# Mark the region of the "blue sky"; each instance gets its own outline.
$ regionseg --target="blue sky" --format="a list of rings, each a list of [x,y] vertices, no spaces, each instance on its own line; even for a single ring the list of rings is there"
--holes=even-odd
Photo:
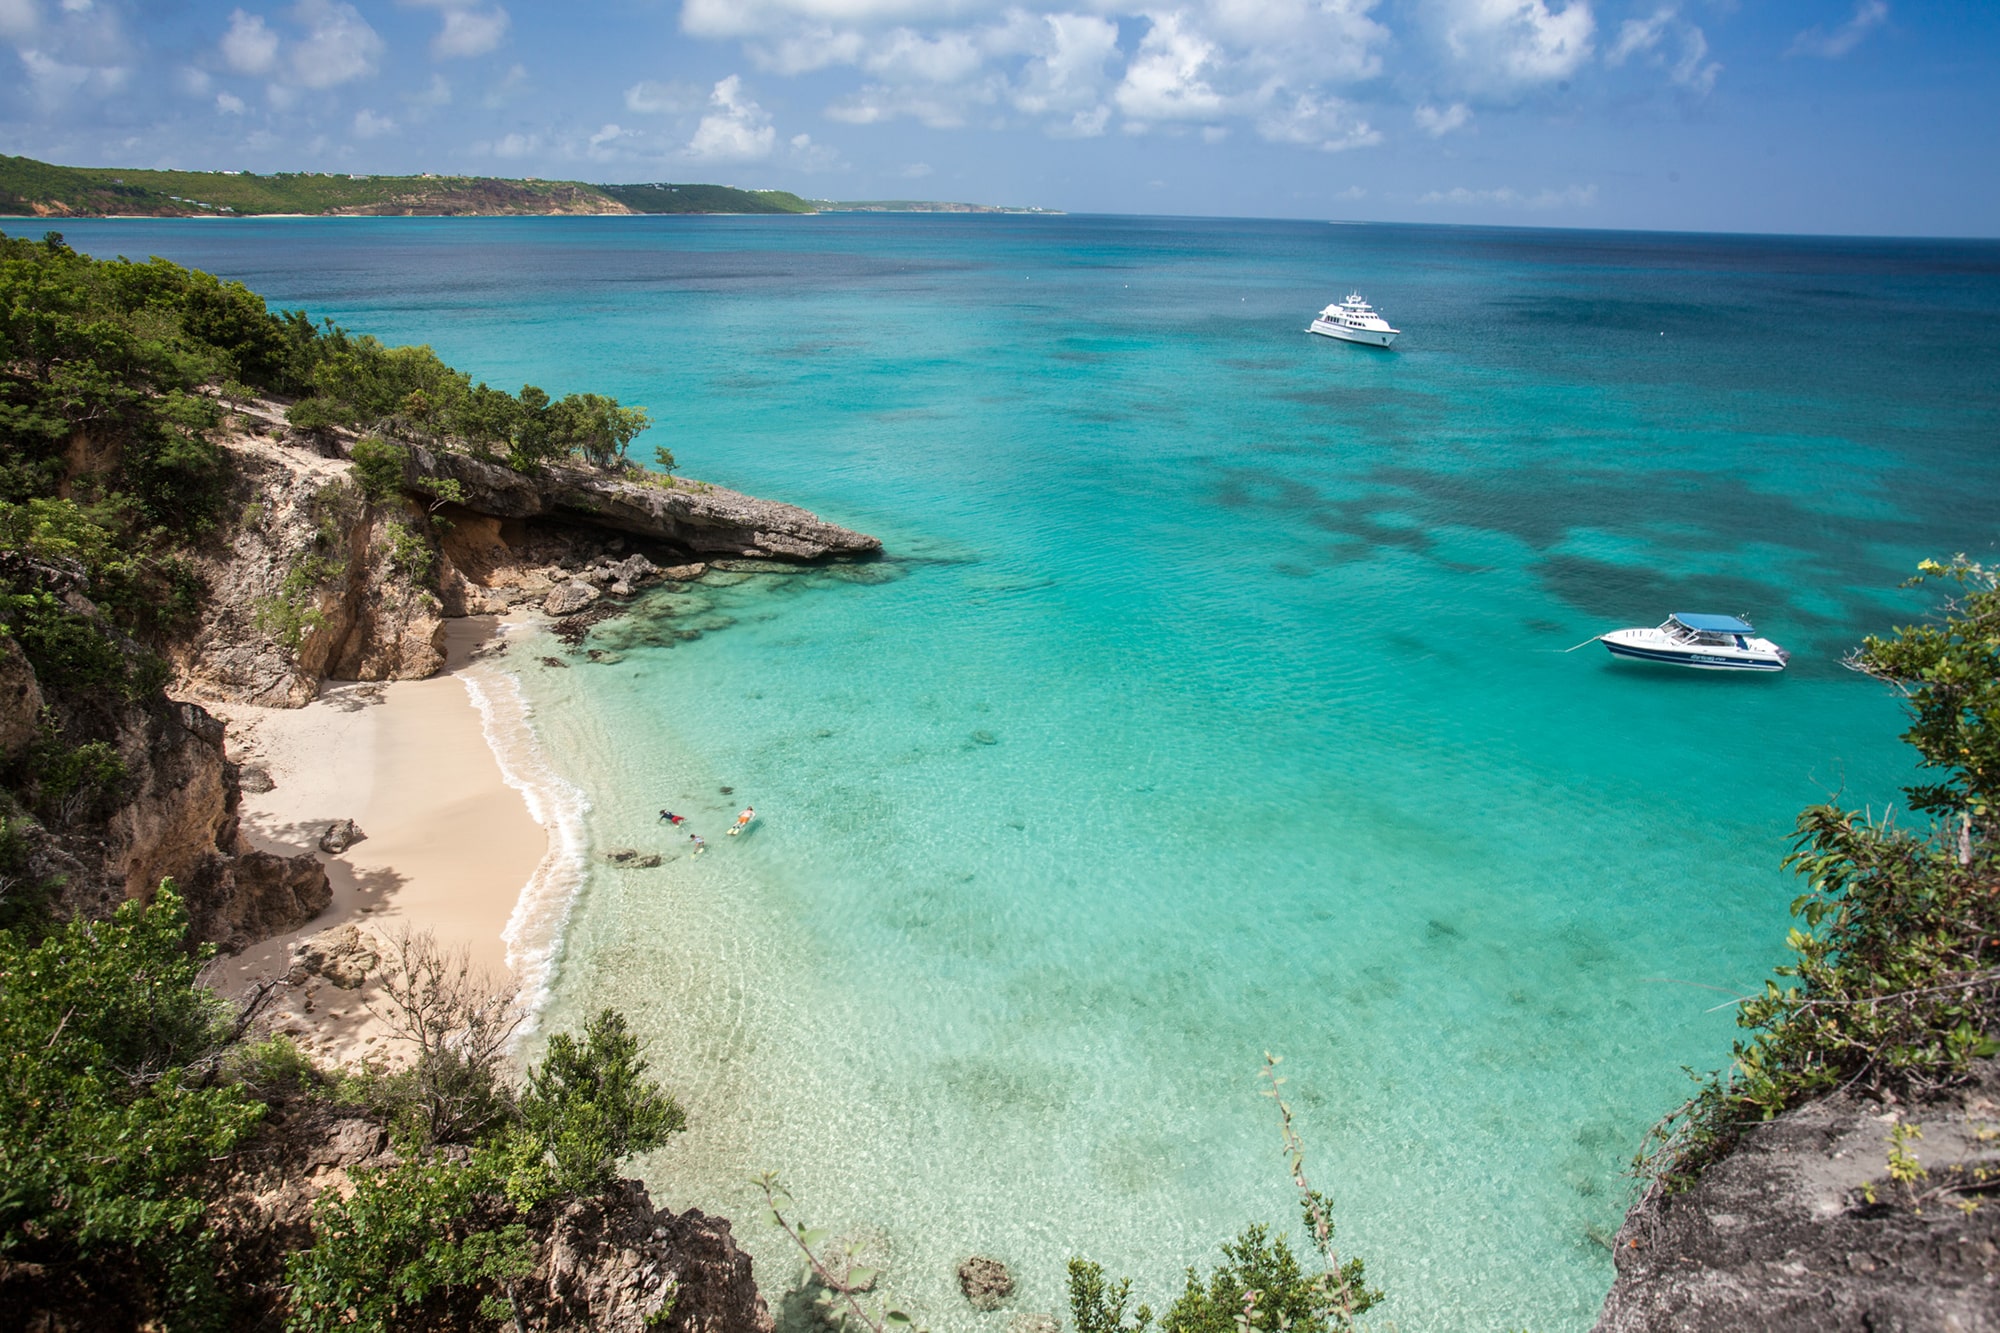
[[[1917,4],[1916,0],[864,0],[250,0],[0,0],[0,150],[76,164],[260,170],[447,171],[611,181],[694,180],[787,188],[815,197],[960,199],[1090,211],[1863,234],[2000,235],[2000,1]]]

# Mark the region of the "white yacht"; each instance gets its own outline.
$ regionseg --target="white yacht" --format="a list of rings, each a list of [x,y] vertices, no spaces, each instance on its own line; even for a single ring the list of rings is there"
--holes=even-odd
[[[1660,627],[1619,629],[1599,636],[1612,655],[1703,669],[1782,672],[1789,660],[1789,654],[1775,643],[1757,636],[1751,624],[1735,616],[1674,612]]]
[[[1357,293],[1352,293],[1341,303],[1327,305],[1309,327],[1309,332],[1353,342],[1388,348],[1399,333]]]

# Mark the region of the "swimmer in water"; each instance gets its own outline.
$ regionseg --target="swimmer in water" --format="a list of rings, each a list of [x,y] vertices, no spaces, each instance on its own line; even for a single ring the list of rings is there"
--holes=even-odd
[[[685,822],[685,817],[663,809],[659,813],[659,819],[677,827]]]
[[[754,807],[746,807],[738,816],[734,827],[728,830],[728,836],[737,836],[744,828],[748,826],[755,817]]]
[[[691,854],[697,856],[703,853],[706,847],[705,841],[699,834],[690,833],[689,838],[694,847]]]

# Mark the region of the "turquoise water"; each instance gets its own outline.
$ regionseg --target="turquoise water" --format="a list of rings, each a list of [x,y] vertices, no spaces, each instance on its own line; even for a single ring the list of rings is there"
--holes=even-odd
[[[601,390],[648,406],[687,474],[795,501],[884,538],[890,558],[857,571],[731,577],[599,629],[603,662],[547,671],[534,641],[510,653],[551,758],[588,795],[591,844],[673,848],[652,820],[662,804],[690,813],[712,851],[648,872],[593,868],[571,915],[547,1021],[614,1004],[632,1013],[694,1127],[643,1166],[664,1200],[736,1215],[775,1307],[794,1277],[780,1237],[755,1220],[749,1176],[777,1169],[811,1218],[883,1252],[895,1292],[938,1329],[1002,1330],[1012,1310],[1059,1310],[1063,1259],[1093,1256],[1158,1298],[1248,1221],[1291,1221],[1274,1115],[1255,1078],[1264,1050],[1283,1053],[1315,1183],[1334,1192],[1342,1238],[1389,1292],[1385,1328],[1584,1330],[1595,1316],[1639,1135],[1731,1041],[1728,1002],[1779,961],[1792,885],[1777,867],[1793,812],[1831,792],[1880,807],[1907,775],[1893,703],[1837,663],[1857,637],[1920,605],[1893,586],[1924,554],[1992,551],[2000,499],[2000,246],[1086,218],[853,218],[64,224],[80,247],[196,262],[501,382]],[[1744,612],[1796,655],[1784,678],[1747,680],[1615,663],[1579,639],[1678,609]],[[1389,355],[1302,335],[1314,310],[1359,287],[1406,333]],[[951,1265],[975,1249],[1009,1260],[1022,1284],[1009,1313],[975,1316],[953,1290]],[[746,799],[763,817],[744,839],[718,836]]]

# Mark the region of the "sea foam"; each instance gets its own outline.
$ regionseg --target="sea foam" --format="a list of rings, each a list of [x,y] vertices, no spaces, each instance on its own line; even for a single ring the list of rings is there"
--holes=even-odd
[[[520,893],[503,934],[507,964],[520,988],[529,1016],[524,1028],[531,1031],[549,995],[561,955],[564,932],[575,897],[584,882],[587,863],[586,815],[591,807],[584,791],[555,771],[532,724],[532,709],[516,676],[487,667],[460,676],[482,720],[482,730],[508,785],[520,792],[531,815],[548,835],[548,849]]]

